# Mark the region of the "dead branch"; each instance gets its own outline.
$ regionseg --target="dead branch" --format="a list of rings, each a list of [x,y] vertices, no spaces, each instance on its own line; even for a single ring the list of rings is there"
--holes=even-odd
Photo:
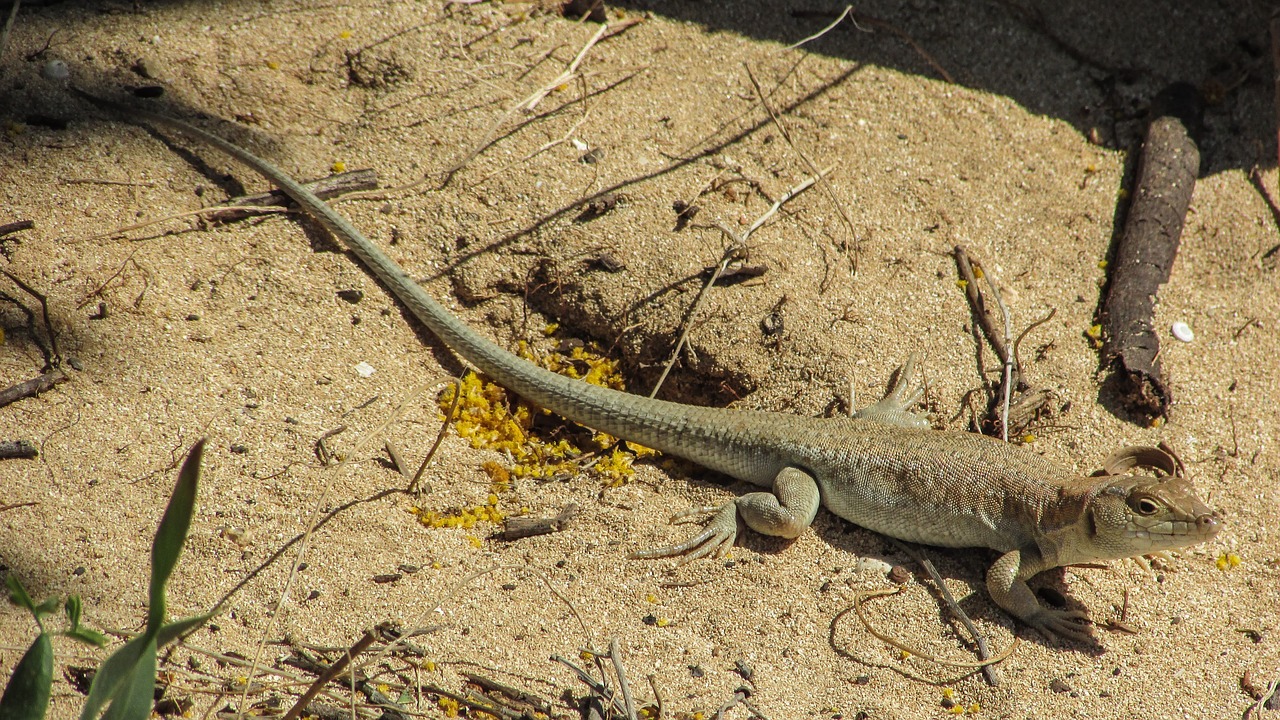
[[[1177,83],[1163,90],[1152,104],[1152,117],[1142,149],[1132,202],[1110,266],[1110,284],[1101,315],[1104,340],[1101,364],[1111,370],[1127,407],[1149,418],[1166,417],[1172,396],[1159,362],[1160,341],[1153,327],[1154,306],[1161,286],[1168,281],[1201,162],[1196,142],[1202,106],[1197,90],[1188,83]]]

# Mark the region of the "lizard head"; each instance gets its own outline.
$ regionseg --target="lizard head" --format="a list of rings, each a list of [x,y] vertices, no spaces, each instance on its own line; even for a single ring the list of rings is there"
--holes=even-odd
[[[1139,475],[1115,475],[1099,478],[1083,478],[1075,500],[1085,503],[1079,522],[1096,559],[1118,559],[1190,546],[1212,539],[1223,527],[1223,520],[1198,497],[1190,481],[1183,477],[1155,477]]]

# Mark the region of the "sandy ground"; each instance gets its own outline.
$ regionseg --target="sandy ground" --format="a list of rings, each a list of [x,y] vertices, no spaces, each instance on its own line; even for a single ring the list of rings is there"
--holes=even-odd
[[[322,512],[338,510],[314,535],[286,593],[292,550],[233,595],[226,613],[171,657],[172,694],[194,700],[193,718],[240,703],[219,691],[247,673],[200,653],[237,653],[274,668],[292,644],[346,647],[379,621],[432,629],[415,640],[423,657],[380,661],[367,670],[459,690],[463,671],[483,673],[551,699],[555,716],[576,717],[566,698],[585,689],[551,654],[573,657],[619,639],[634,692],[647,704],[660,688],[668,717],[709,717],[745,683],[735,664],[751,667],[752,702],[766,718],[940,718],[945,680],[962,706],[984,717],[1238,718],[1252,702],[1239,684],[1280,679],[1280,526],[1277,225],[1248,173],[1277,193],[1265,6],[1166,2],[1106,15],[1070,2],[952,7],[927,0],[859,7],[885,23],[841,28],[799,50],[785,47],[823,28],[841,7],[815,2],[811,16],[771,2],[626,5],[609,9],[609,22],[643,21],[590,47],[568,81],[556,81],[600,27],[520,4],[359,1],[337,5],[281,2],[24,4],[0,73],[0,222],[34,220],[35,228],[2,239],[5,268],[47,296],[60,350],[81,367],[53,391],[0,409],[0,438],[33,440],[39,459],[0,461],[0,562],[39,597],[80,593],[94,627],[137,629],[144,618],[147,548],[184,451],[200,436],[210,438],[199,514],[169,596],[175,616],[207,609]],[[686,320],[690,347],[663,390],[669,399],[816,415],[842,411],[851,382],[864,403],[909,352],[919,351],[938,427],[965,428],[965,395],[983,382],[949,250],[960,242],[996,274],[1018,329],[1056,311],[1021,347],[1034,382],[1054,390],[1056,413],[1035,428],[1034,450],[1085,474],[1120,445],[1168,442],[1181,452],[1203,495],[1229,519],[1221,536],[1149,571],[1129,561],[1042,576],[1100,622],[1126,611],[1133,633],[1101,630],[1095,647],[1045,641],[991,604],[981,583],[990,551],[929,551],[954,594],[998,648],[1022,637],[997,686],[899,653],[866,633],[848,610],[855,591],[889,585],[869,557],[907,563],[885,540],[821,512],[812,530],[790,544],[749,534],[727,560],[672,564],[627,560],[628,552],[686,537],[667,517],[691,505],[722,502],[743,489],[688,466],[643,463],[631,483],[609,488],[591,474],[514,485],[499,506],[547,515],[574,501],[583,511],[569,531],[507,544],[488,539],[495,526],[431,530],[416,521],[406,494],[374,495],[405,484],[380,449],[388,436],[415,467],[438,432],[433,388],[461,366],[314,226],[280,215],[218,226],[182,219],[123,234],[101,233],[267,188],[255,174],[200,143],[103,116],[39,74],[49,59],[65,60],[75,84],[103,95],[149,85],[165,89],[156,107],[203,123],[307,179],[344,167],[377,169],[384,188],[427,179],[414,189],[337,206],[461,314],[503,345],[593,339],[622,362],[633,387],[648,388]],[[1216,93],[1206,115],[1205,162],[1171,281],[1160,291],[1156,323],[1176,400],[1168,424],[1153,429],[1130,422],[1103,391],[1090,338],[1127,159],[1146,102],[1164,83],[1187,78]],[[768,269],[759,279],[715,288],[690,319],[702,272],[726,247],[716,222],[739,232],[810,173],[806,159],[832,170],[829,189],[805,192],[751,237],[749,263]],[[876,624],[928,653],[971,659],[928,586],[914,579],[902,595],[869,606]],[[441,511],[484,503],[491,488],[480,464],[503,458],[448,436],[427,473],[423,507]],[[35,376],[44,361],[22,313],[7,297],[1,303],[0,387]],[[0,607],[0,677],[6,676],[34,630],[28,616]],[[99,656],[61,641],[53,717],[73,717],[81,699],[60,671]],[[330,444],[355,462],[325,469],[314,454],[318,438],[342,425]],[[300,692],[294,681],[266,673],[252,703]],[[580,202],[606,190],[623,196],[611,211],[585,221]],[[695,225],[676,231],[675,200],[700,205]],[[786,138],[763,109],[748,68],[787,127]],[[1193,327],[1191,344],[1168,336],[1176,319]],[[551,90],[531,111],[518,105],[542,87]],[[0,292],[33,305],[15,285],[0,279]],[[1243,562],[1225,573],[1214,562],[1226,552]],[[356,305],[336,293],[363,290]]]

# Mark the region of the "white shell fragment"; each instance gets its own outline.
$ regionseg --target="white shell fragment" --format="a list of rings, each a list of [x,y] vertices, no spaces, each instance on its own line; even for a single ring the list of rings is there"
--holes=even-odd
[[[1182,321],[1177,321],[1171,324],[1171,333],[1177,340],[1188,343],[1194,341],[1194,332],[1188,324]]]
[[[70,74],[69,68],[63,60],[59,59],[50,59],[41,67],[41,74],[45,79],[53,81],[62,81],[68,79]]]
[[[375,368],[366,362],[363,361],[354,366],[355,370],[360,377],[365,378],[371,377],[376,372]]]

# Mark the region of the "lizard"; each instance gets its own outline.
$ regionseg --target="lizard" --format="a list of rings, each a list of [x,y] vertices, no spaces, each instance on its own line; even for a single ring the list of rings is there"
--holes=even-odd
[[[1041,606],[1026,580],[1054,567],[1121,559],[1181,548],[1213,539],[1225,522],[1198,497],[1191,481],[1179,474],[1166,477],[1128,473],[1086,478],[1023,447],[975,433],[933,429],[926,417],[909,409],[921,398],[921,388],[908,389],[915,356],[906,361],[882,399],[846,417],[811,417],[763,411],[695,406],[626,393],[564,377],[516,356],[480,334],[430,296],[403,268],[330,206],[277,167],[245,149],[185,121],[81,94],[91,101],[195,137],[233,156],[272,182],[341,241],[414,317],[464,360],[512,392],[571,421],[684,459],[764,489],[743,494],[716,508],[695,508],[676,517],[707,511],[712,515],[700,533],[682,543],[631,553],[636,558],[682,557],[686,561],[718,553],[734,544],[743,525],[765,535],[795,539],[811,525],[820,506],[863,528],[901,540],[943,547],[986,547],[1000,553],[986,573],[986,590],[995,604],[1046,636],[1084,642],[1091,638],[1087,612]]]

